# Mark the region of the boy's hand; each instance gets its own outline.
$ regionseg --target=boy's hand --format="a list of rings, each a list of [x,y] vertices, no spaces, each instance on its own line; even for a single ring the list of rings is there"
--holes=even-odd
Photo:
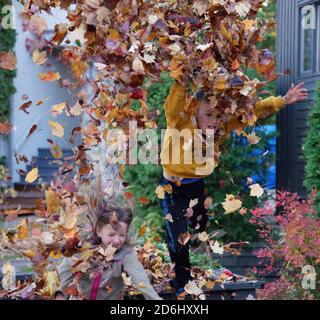
[[[308,99],[308,90],[302,86],[304,86],[304,83],[302,82],[295,86],[292,84],[290,89],[289,89],[287,93],[283,98],[284,103],[287,105],[291,104]]]

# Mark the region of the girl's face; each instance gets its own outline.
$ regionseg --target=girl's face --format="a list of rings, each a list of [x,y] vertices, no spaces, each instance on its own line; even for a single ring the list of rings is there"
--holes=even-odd
[[[119,222],[119,224],[117,230],[114,229],[111,225],[112,224],[107,224],[97,230],[97,235],[101,238],[102,244],[106,247],[111,244],[114,248],[118,249],[122,247],[124,244],[126,240],[128,226],[127,224],[123,222]]]

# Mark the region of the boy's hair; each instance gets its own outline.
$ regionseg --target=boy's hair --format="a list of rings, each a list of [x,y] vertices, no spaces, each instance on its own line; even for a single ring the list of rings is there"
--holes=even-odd
[[[197,101],[198,102],[203,101],[210,102],[204,91],[202,91],[201,89],[197,91],[195,95],[195,97]]]

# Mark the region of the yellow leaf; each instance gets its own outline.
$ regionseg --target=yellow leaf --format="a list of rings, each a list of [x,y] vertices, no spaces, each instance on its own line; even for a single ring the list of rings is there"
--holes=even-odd
[[[51,107],[51,112],[52,116],[56,117],[58,115],[62,114],[63,111],[66,106],[66,103],[62,102],[64,103],[57,104]]]
[[[53,296],[56,292],[60,286],[59,276],[58,275],[56,271],[48,271],[50,272],[46,272],[44,276],[45,284],[43,289],[41,290],[42,294],[46,295],[50,297],[54,297]]]
[[[26,175],[25,182],[29,183],[33,183],[38,177],[39,172],[38,169],[39,168],[34,168]]]
[[[28,236],[28,219],[23,219],[19,225],[18,226],[18,239],[22,240],[27,238]]]
[[[36,49],[33,53],[33,62],[36,64],[40,65],[44,64],[47,60],[47,55],[46,51],[44,51],[40,53],[38,49]]]
[[[58,123],[54,121],[49,121],[49,126],[50,126],[52,130],[52,134],[58,137],[61,137],[61,139],[64,135],[64,130],[63,126],[62,126]]]
[[[45,81],[51,82],[56,81],[60,79],[60,75],[59,73],[55,73],[51,71],[46,72],[48,73],[40,73],[39,76],[40,80]]]
[[[47,211],[49,214],[56,213],[59,211],[59,199],[55,192],[51,190],[46,190],[45,193],[47,207]]]
[[[222,202],[223,207],[225,211],[225,214],[231,213],[236,211],[241,208],[242,204],[242,201],[237,199],[232,195],[231,194],[227,194],[226,197],[225,202]]]
[[[160,199],[164,199],[164,192],[165,192],[163,187],[159,185],[156,189],[155,192],[158,198]]]
[[[137,56],[133,61],[132,67],[134,71],[143,73],[145,71],[143,63]]]
[[[258,184],[253,184],[255,185],[251,185],[250,188],[251,189],[250,192],[250,196],[256,196],[258,198],[262,196],[264,192],[264,189]]]

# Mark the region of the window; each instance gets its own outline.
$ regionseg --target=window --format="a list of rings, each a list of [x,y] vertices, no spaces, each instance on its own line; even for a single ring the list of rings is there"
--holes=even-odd
[[[299,17],[300,16],[299,22],[300,26],[299,31],[299,55],[300,57],[299,62],[299,66],[300,74],[308,74],[317,72],[318,61],[319,59],[316,54],[320,41],[317,41],[318,35],[317,24],[320,19],[316,17],[319,13],[319,5],[312,5],[300,7]]]

